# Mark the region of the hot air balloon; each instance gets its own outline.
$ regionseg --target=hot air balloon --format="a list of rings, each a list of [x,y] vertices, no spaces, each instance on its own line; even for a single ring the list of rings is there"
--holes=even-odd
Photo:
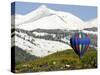
[[[70,39],[70,44],[71,46],[74,50],[77,55],[81,58],[87,50],[89,46],[90,42],[90,40],[89,35],[85,33],[79,32],[80,33],[75,33]]]

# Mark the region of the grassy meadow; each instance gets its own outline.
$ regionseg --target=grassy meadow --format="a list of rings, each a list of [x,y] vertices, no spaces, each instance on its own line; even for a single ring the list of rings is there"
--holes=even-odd
[[[53,54],[49,55],[45,57],[43,57],[29,61],[18,63],[16,63],[15,70],[16,73],[35,72],[39,72],[50,71],[54,71],[67,70],[71,70],[84,69],[97,68],[97,50],[92,49],[94,48],[89,48],[82,58],[80,58],[75,54],[74,50],[70,49],[59,52],[57,52]]]

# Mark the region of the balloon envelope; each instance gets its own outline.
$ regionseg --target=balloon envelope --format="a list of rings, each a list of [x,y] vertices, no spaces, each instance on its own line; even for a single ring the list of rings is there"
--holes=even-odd
[[[88,35],[84,33],[76,33],[70,38],[70,42],[71,46],[74,50],[76,54],[80,57],[82,57],[88,48],[90,43],[90,39]]]

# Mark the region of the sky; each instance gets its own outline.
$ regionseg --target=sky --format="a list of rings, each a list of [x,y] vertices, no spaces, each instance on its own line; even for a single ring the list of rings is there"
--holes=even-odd
[[[57,4],[53,4],[41,3],[35,3],[31,2],[33,3],[29,2],[16,2],[15,4],[15,8],[14,7],[14,3],[12,3],[11,7],[12,5],[11,10],[11,15],[15,14],[19,14],[24,15],[29,13],[33,11],[42,5],[45,5],[49,8],[54,10],[67,12],[71,13],[80,18],[84,21],[87,21],[93,19],[97,17],[97,7],[95,6],[86,6],[72,5]],[[14,11],[15,10],[15,13]]]

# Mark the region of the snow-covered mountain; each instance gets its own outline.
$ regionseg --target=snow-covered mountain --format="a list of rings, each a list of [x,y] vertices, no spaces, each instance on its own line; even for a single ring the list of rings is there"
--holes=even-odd
[[[59,29],[57,28],[67,29],[65,28],[69,29],[73,29],[71,30],[75,29],[79,29],[79,25],[80,25],[80,29],[82,29],[85,27],[81,24],[83,24],[83,21],[74,15],[70,13],[66,12],[52,10],[48,8],[44,5],[41,6],[37,9],[33,11],[26,15],[24,15],[21,19],[17,19],[17,17],[15,21],[16,27],[26,29],[32,30],[32,28],[35,29],[35,27],[38,28],[42,27],[40,26],[41,24],[44,30],[46,27],[46,29],[50,27],[50,30],[52,28]],[[49,24],[50,24],[49,27],[47,27],[48,25]],[[31,26],[36,25],[33,27]],[[51,27],[54,26],[56,27]]]
[[[84,28],[87,28],[98,27],[98,22],[97,18],[90,20],[84,23],[84,24],[86,27]]]
[[[67,49],[71,49],[69,40],[74,31],[80,30],[85,33],[90,33],[88,34],[94,35],[94,33],[93,31],[89,31],[91,27],[92,29],[97,28],[97,19],[86,22],[83,21],[79,18],[72,14],[67,12],[57,11],[50,9],[44,5],[40,6],[40,7],[33,11],[28,14],[24,15],[12,15],[12,46],[16,46],[24,50],[33,55],[41,57],[46,56],[50,54],[54,53],[58,51],[66,50]],[[95,35],[97,35],[96,33]],[[97,31],[96,32],[97,34]]]
[[[21,29],[17,30],[16,28],[15,32],[12,33],[12,47],[15,46],[16,46],[24,50],[33,55],[41,57],[46,56],[46,55],[54,53],[58,51],[62,51],[66,49],[71,49],[71,47],[67,44],[68,42],[69,44],[69,41],[68,40],[63,37],[63,38],[58,40],[57,35],[60,35],[58,34],[54,34],[50,36],[56,35],[53,37],[55,38],[49,38],[50,33],[49,35],[48,33],[46,34],[40,36],[42,37],[37,36],[39,35],[34,35],[35,33],[34,32],[32,33],[29,31],[19,30]],[[65,39],[66,41],[67,42],[66,44],[65,41],[64,43]],[[40,34],[39,32],[38,34]]]
[[[93,19],[84,23],[85,27],[84,30],[81,30],[85,33],[87,33],[97,35],[98,33],[97,34],[98,21],[96,17],[95,19]]]
[[[70,46],[60,42],[54,41],[50,41],[52,40],[48,41],[50,40],[40,39],[34,38],[34,43],[36,44],[33,44],[27,41],[22,39],[17,36],[16,36],[12,38],[16,38],[15,41],[15,46],[19,47],[24,50],[25,50],[29,53],[33,55],[41,57],[54,53],[58,51],[62,51],[68,48],[68,49],[72,49],[71,48]]]

